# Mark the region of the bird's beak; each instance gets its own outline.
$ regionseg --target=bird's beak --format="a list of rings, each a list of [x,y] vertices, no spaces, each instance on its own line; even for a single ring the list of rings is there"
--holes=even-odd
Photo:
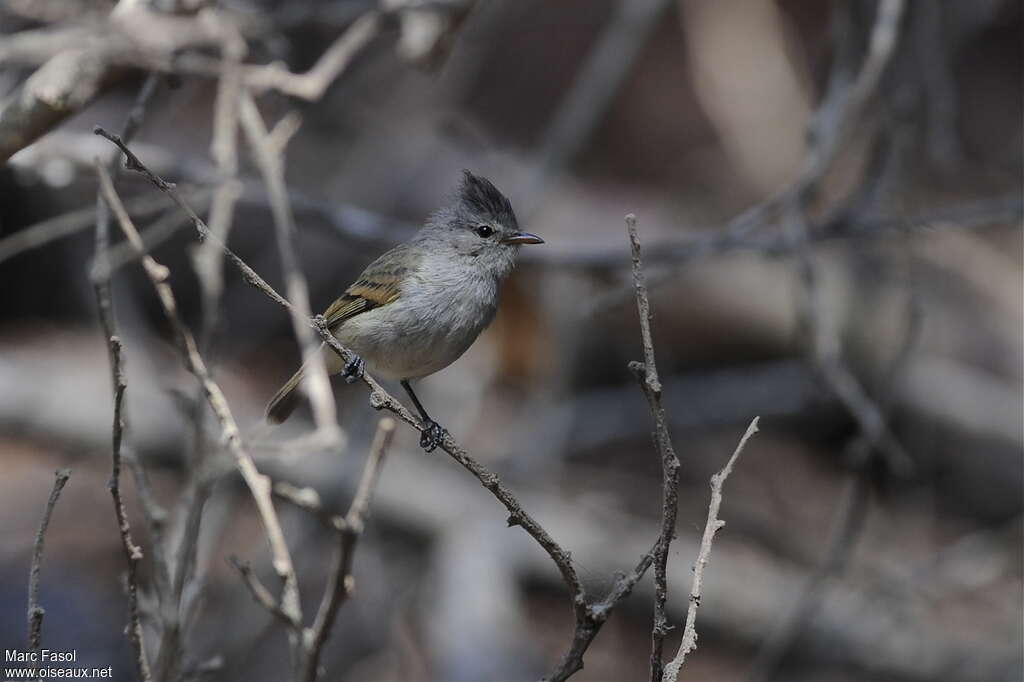
[[[543,239],[531,233],[519,232],[521,233],[516,233],[502,239],[500,243],[513,245],[526,244],[540,244],[545,243]]]

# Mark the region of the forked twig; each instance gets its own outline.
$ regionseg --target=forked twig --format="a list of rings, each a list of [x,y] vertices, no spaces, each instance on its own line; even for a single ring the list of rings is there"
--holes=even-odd
[[[723,469],[710,478],[711,496],[706,523],[696,563],[693,570],[693,577],[682,641],[675,657],[665,667],[663,681],[668,682],[676,682],[681,667],[689,653],[696,648],[697,639],[696,622],[697,611],[700,605],[704,571],[709,560],[712,544],[717,531],[726,524],[717,517],[722,500],[722,488],[725,481],[731,473],[735,463],[747,442],[758,430],[759,418],[755,417],[751,422],[732,455]]]

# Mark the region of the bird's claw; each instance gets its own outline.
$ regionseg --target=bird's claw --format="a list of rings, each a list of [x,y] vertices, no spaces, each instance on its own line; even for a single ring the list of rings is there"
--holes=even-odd
[[[347,384],[352,384],[361,378],[364,374],[365,368],[365,364],[360,356],[353,354],[351,358],[345,366],[342,373],[343,378]]]
[[[420,445],[427,453],[431,452],[441,445],[444,439],[445,431],[441,425],[432,420],[427,420],[421,433],[420,441]]]

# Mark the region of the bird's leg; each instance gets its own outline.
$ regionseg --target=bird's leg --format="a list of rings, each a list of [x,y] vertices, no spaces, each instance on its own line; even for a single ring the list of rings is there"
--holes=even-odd
[[[363,360],[359,355],[352,353],[351,358],[345,365],[341,374],[347,384],[351,384],[357,381],[363,376],[365,369],[365,364]]]
[[[420,440],[420,446],[427,452],[431,452],[438,447],[442,443],[445,431],[438,423],[431,419],[416,396],[407,380],[401,380],[401,384],[413,402],[419,413],[423,424],[423,428]]]

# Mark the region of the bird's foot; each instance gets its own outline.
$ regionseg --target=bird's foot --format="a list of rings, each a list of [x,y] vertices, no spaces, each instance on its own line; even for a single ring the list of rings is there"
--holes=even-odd
[[[428,419],[424,422],[420,440],[420,445],[427,453],[431,452],[441,445],[444,439],[445,433],[445,429],[439,424],[432,420]]]
[[[365,369],[365,364],[362,358],[353,353],[351,358],[345,366],[342,372],[342,376],[347,384],[351,384],[359,380],[364,375]]]

